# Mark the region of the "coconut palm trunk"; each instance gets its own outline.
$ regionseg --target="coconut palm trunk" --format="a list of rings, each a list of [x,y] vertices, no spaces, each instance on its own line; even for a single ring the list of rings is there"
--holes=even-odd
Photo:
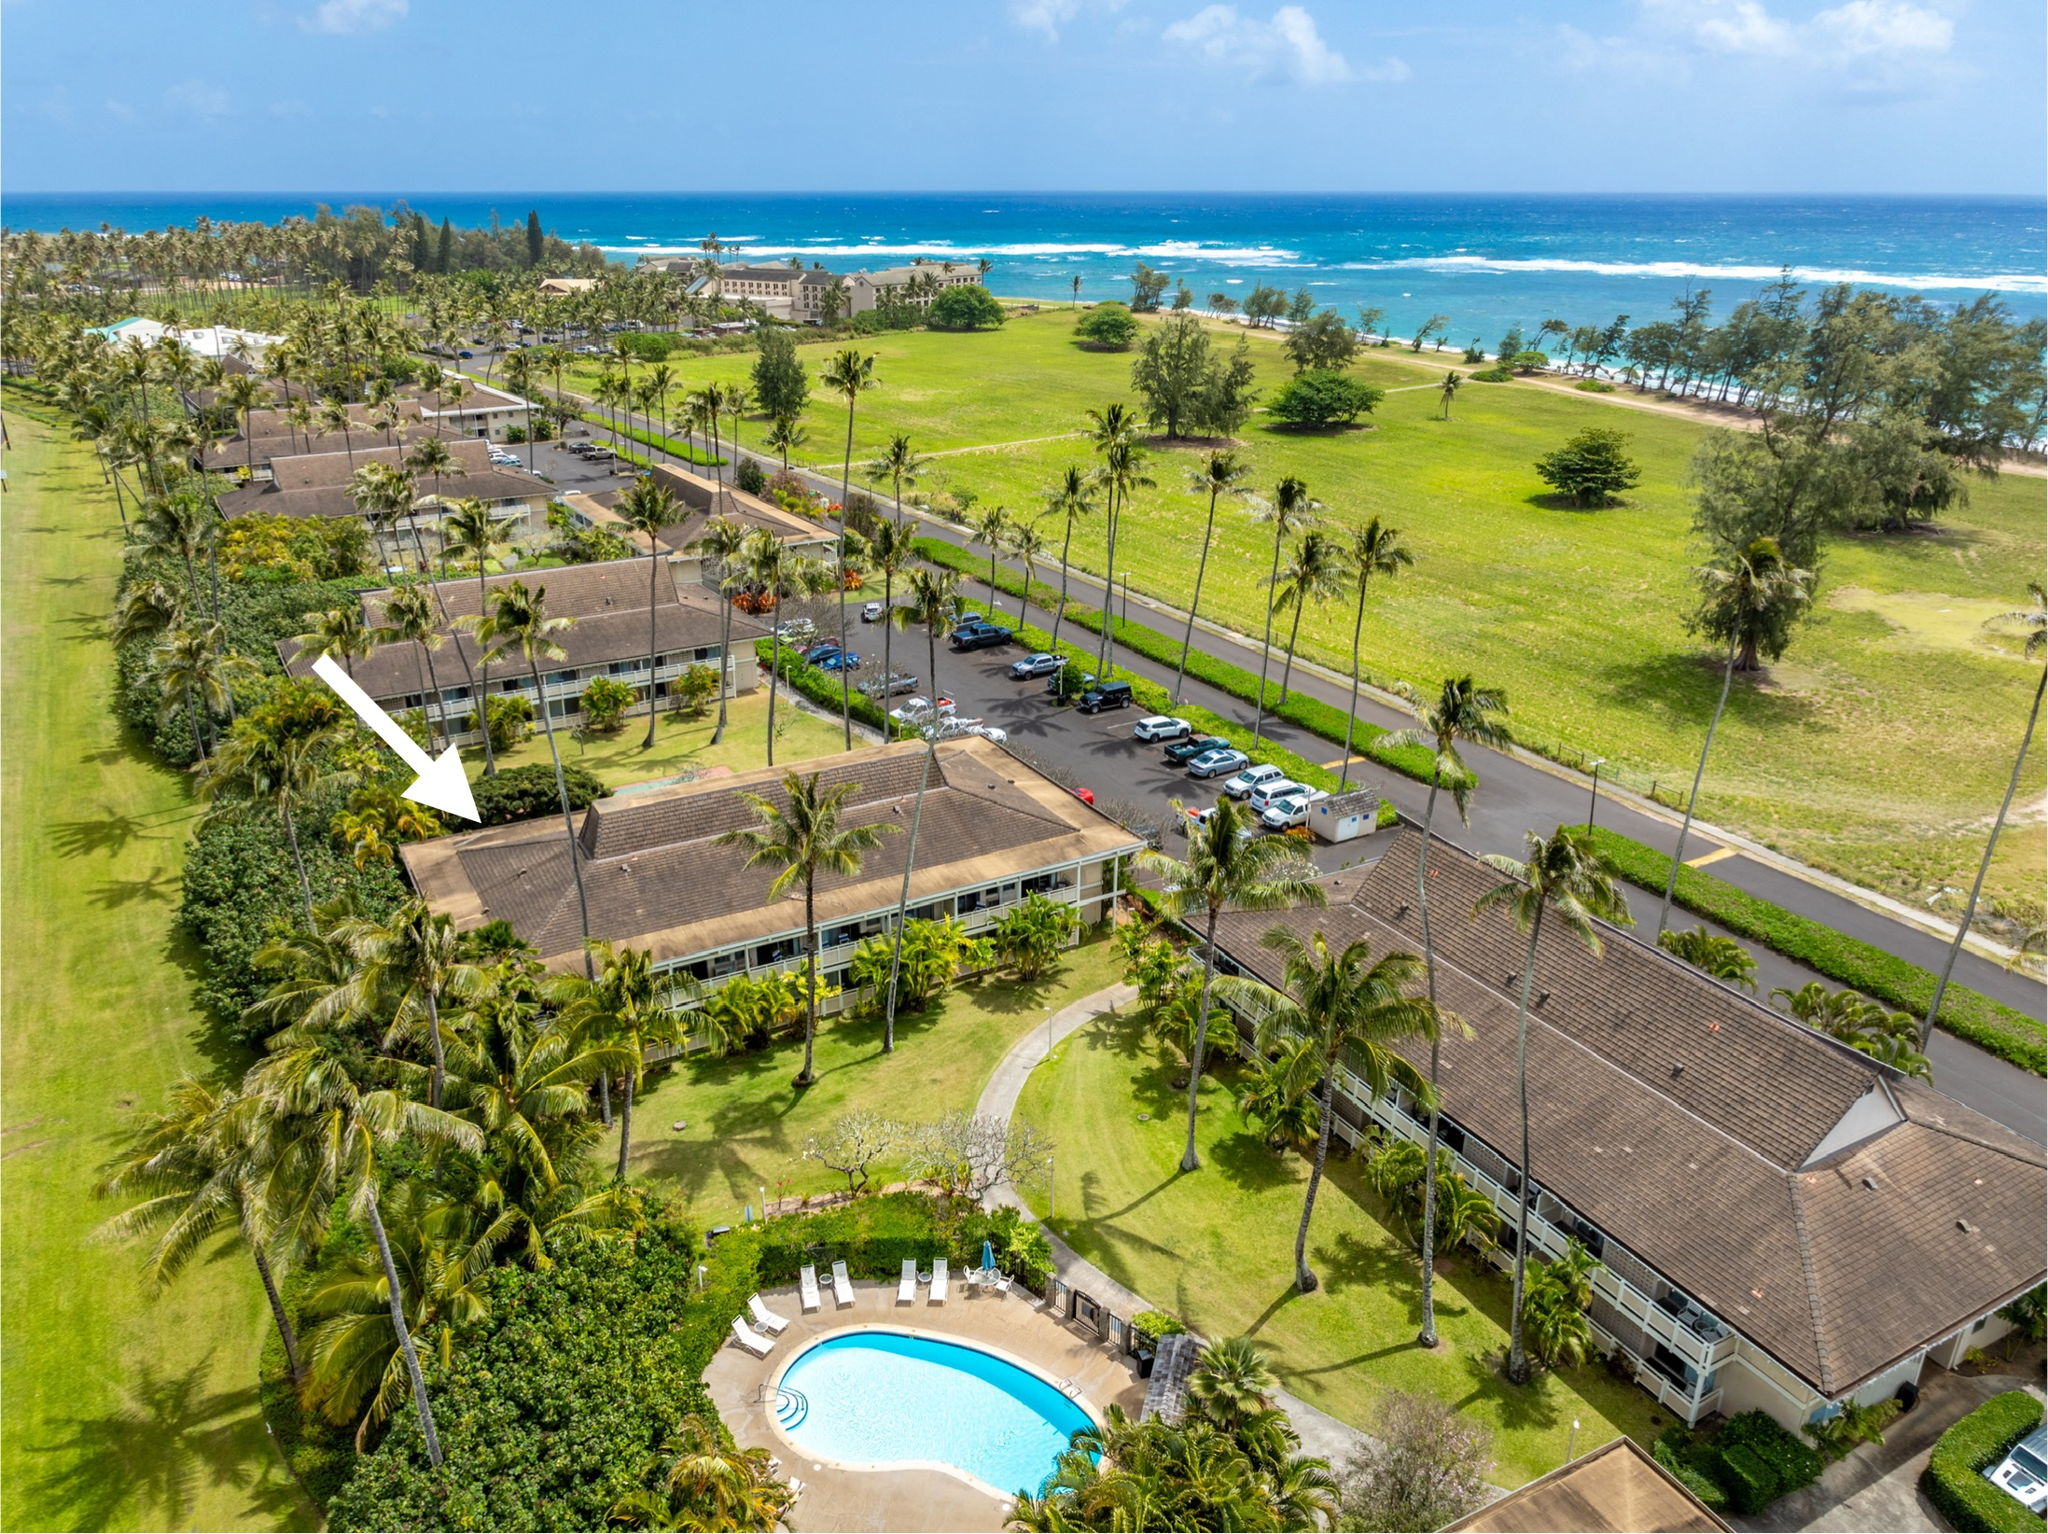
[[[295,1384],[302,1382],[303,1373],[299,1353],[298,1338],[280,1294],[271,1268],[260,1246],[252,1243],[251,1251],[287,1360],[289,1372]]]
[[[1544,906],[1539,905],[1531,923],[1518,1001],[1516,1061],[1520,1130],[1520,1184],[1518,1196],[1517,1237],[1512,1283],[1508,1375],[1515,1383],[1526,1383],[1530,1373],[1524,1338],[1522,1313],[1526,1281],[1529,1218],[1532,1201],[1533,1180],[1530,1168],[1530,1121],[1527,1067],[1529,1008]],[[1425,1176],[1433,1174],[1433,1167],[1425,1167]]]
[[[1728,698],[1740,650],[1739,640],[1731,640],[1720,693],[1708,729],[1687,800],[1660,905],[1655,932],[1660,936],[1665,931],[1679,868],[1684,858],[1686,841],[1696,809],[1698,796],[1716,732]]]
[[[1196,1144],[1196,1120],[1209,1014],[1209,1004],[1214,973],[1216,933],[1221,906],[1213,901],[1209,906],[1205,934],[1203,975],[1199,1000],[1194,1043],[1190,1058],[1190,1076],[1188,1090],[1188,1120],[1185,1149],[1179,1165],[1183,1173],[1198,1170],[1201,1164]]]
[[[1334,1053],[1325,1062],[1324,1078],[1318,1093],[1320,1123],[1317,1142],[1295,1242],[1296,1279],[1297,1293],[1311,1293],[1318,1285],[1318,1279],[1306,1263],[1306,1247],[1314,1205],[1325,1170],[1331,1133],[1335,1075],[1338,1062]]]
[[[1054,613],[1050,641],[1050,654],[1058,655],[1059,635],[1068,598],[1069,580],[1069,557],[1074,525],[1074,517],[1070,509],[1065,517],[1065,530],[1063,536],[1060,555],[1061,577],[1059,601]]]
[[[1258,748],[1262,734],[1265,709],[1267,682],[1270,667],[1274,606],[1274,593],[1277,587],[1281,547],[1283,521],[1276,519],[1276,529],[1267,592],[1265,629],[1261,647],[1261,666],[1259,691],[1255,706],[1254,751]]]
[[[648,558],[649,578],[648,652],[648,709],[647,730],[642,749],[652,750],[656,742],[657,640],[657,619],[658,611],[656,600],[659,566],[657,541],[650,535],[650,545]]]
[[[815,877],[811,869],[805,870],[806,990],[806,1016],[804,1062],[795,1083],[801,1089],[814,1083],[814,1049],[817,1026],[818,979],[818,936],[815,912]]]
[[[937,734],[935,725],[926,728],[926,751],[914,804],[905,865],[899,891],[889,982],[885,1002],[883,1053],[893,1052],[895,1023],[909,892],[921,826],[922,808],[936,752]]]
[[[1212,486],[1210,491],[1207,519],[1197,575],[1185,628],[1183,644],[1172,698],[1173,704],[1178,705],[1183,700],[1187,668],[1212,539],[1217,505],[1220,489]]]
[[[290,807],[288,794],[280,794],[278,801],[278,812],[287,832],[288,844],[302,896],[302,905],[306,914],[309,931],[317,928],[317,921],[314,915],[312,894],[296,829],[295,820]]]
[[[373,1185],[367,1194],[367,1213],[385,1277],[388,1304],[393,1326],[410,1380],[415,1405],[431,1464],[438,1469],[443,1463],[443,1456],[414,1342],[404,1315],[402,1294],[376,1192]]]
[[[1343,756],[1344,760],[1340,769],[1340,794],[1348,789],[1348,772],[1354,749],[1355,727],[1360,694],[1362,621],[1366,598],[1367,581],[1360,579],[1358,587],[1351,651],[1351,689],[1350,706],[1347,716]],[[1431,802],[1433,807],[1436,784],[1433,780]]]
[[[587,897],[581,866],[581,856],[559,748],[541,674],[535,657],[529,655],[528,662],[538,708],[551,756],[561,815],[569,847],[571,870],[579,908],[580,930],[586,945],[584,960],[587,977],[592,971],[592,961],[587,947],[590,931]]]
[[[771,671],[769,685],[768,714],[766,736],[766,764],[772,768],[774,761],[777,704],[780,688],[780,637],[781,623],[773,623],[771,630]],[[771,618],[779,616],[780,606],[779,601],[775,609],[771,609]]]
[[[1107,505],[1104,599],[1097,672],[1099,677],[1106,678],[1110,675],[1109,663],[1115,619],[1114,615],[1116,546],[1119,527],[1119,499],[1113,482]]]
[[[1432,1097],[1429,1109],[1428,1134],[1424,1173],[1421,1293],[1422,1322],[1417,1342],[1432,1349],[1438,1342],[1434,1311],[1435,1225],[1437,1194],[1436,1170],[1440,1144],[1440,1112],[1441,1030],[1431,1038],[1429,1075]],[[1428,904],[1427,877],[1434,814],[1442,779],[1441,765],[1433,768],[1430,791],[1427,798],[1416,870],[1417,908],[1421,924],[1428,999],[1433,1012],[1437,1005],[1436,975]]]

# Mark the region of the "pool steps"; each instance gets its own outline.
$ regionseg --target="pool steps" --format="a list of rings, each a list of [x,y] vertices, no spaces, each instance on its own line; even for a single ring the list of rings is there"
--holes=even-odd
[[[774,1411],[777,1422],[786,1431],[799,1426],[809,1414],[809,1400],[802,1392],[786,1387],[777,1387],[775,1391]]]

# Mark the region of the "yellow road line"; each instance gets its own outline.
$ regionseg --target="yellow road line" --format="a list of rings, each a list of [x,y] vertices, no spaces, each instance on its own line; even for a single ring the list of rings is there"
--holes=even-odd
[[[1733,847],[1723,846],[1694,858],[1686,859],[1687,865],[1694,868],[1702,868],[1719,861],[1737,855],[1736,851]]]

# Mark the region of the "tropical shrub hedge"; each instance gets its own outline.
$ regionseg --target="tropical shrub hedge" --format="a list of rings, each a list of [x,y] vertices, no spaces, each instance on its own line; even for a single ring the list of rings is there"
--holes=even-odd
[[[1878,948],[1747,893],[1706,871],[1680,866],[1673,897],[1677,903],[1865,995],[1917,1016],[1923,1016],[1932,997],[1935,975]],[[1938,1026],[2036,1074],[2048,1073],[2048,1032],[2043,1023],[1978,992],[1951,982],[1944,994]],[[1625,878],[1643,888],[1662,891],[1672,862],[1661,852],[1613,831],[1595,827],[1595,844]]]
[[[2040,1533],[2048,1523],[1982,1476],[1981,1471],[1997,1462],[2015,1443],[2043,1422],[2043,1404],[2024,1391],[2011,1391],[1992,1398],[1949,1428],[1937,1442],[1928,1465],[1920,1477],[1920,1487],[1954,1528],[1963,1531],[2010,1531],[2014,1534]]]
[[[780,647],[780,676],[804,697],[836,714],[842,705],[841,673],[823,671],[807,663],[799,651],[786,644]],[[859,691],[857,683],[849,682],[850,713],[854,720],[881,734],[885,739],[894,737],[898,730],[875,701]],[[773,664],[776,647],[772,640],[756,640],[756,652],[764,666]]]
[[[482,825],[490,826],[559,813],[560,799],[551,761],[507,768],[475,780],[473,794]],[[572,810],[579,811],[609,792],[598,777],[581,766],[563,762],[563,777]]]
[[[584,420],[603,427],[617,435],[655,448],[694,465],[715,467],[724,464],[726,460],[683,441],[624,422],[616,422],[598,413],[586,411],[581,413]],[[646,458],[616,448],[620,456],[643,467],[649,466]]]

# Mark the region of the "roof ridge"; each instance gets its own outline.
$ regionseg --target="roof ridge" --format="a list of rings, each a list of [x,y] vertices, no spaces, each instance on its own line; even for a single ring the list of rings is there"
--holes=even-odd
[[[1827,1174],[1798,1172],[1787,1179],[1801,1272],[1807,1293],[1819,1383],[1824,1392],[1832,1392],[1833,1371],[1817,1272],[1803,1206],[1801,1188],[1804,1177]]]

